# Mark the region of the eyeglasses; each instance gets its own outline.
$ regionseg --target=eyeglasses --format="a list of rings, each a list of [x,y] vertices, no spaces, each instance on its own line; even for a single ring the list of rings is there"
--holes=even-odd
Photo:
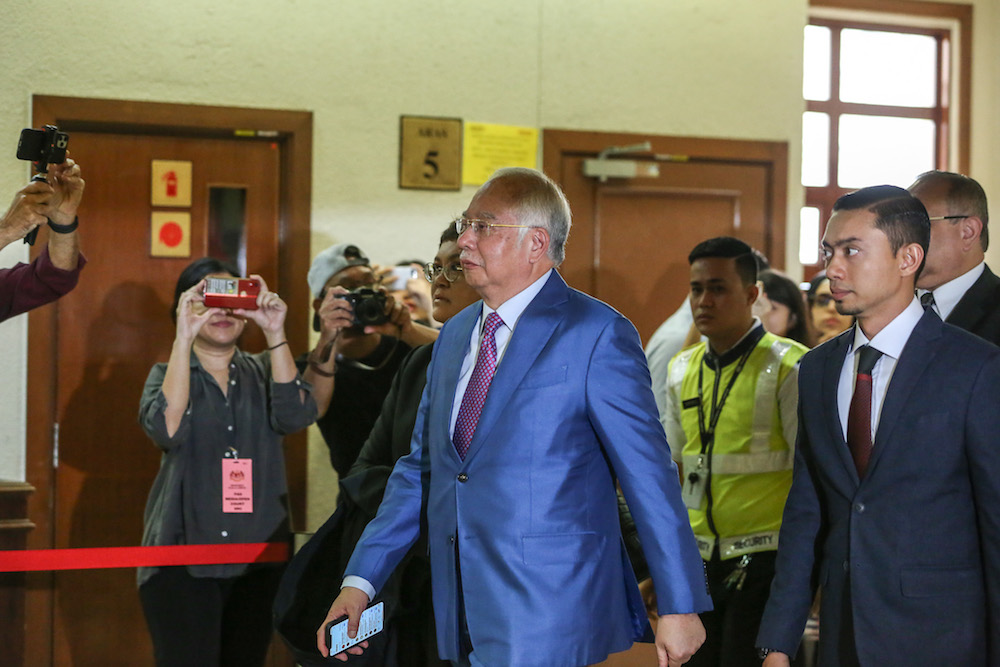
[[[815,305],[823,308],[827,307],[835,301],[832,295],[826,294],[817,295],[813,303]]]
[[[493,233],[494,228],[530,228],[534,226],[530,225],[516,225],[496,223],[480,219],[472,219],[461,217],[454,221],[455,227],[457,232],[460,236],[471,228],[477,236],[488,237]]]
[[[949,215],[945,216],[941,216],[931,217],[929,219],[931,222],[945,220],[955,220],[967,218],[972,216],[966,215]]]
[[[440,266],[433,263],[428,263],[423,266],[424,277],[432,284],[437,278],[443,274],[445,279],[450,283],[455,282],[463,273],[463,267],[459,264],[452,264],[446,267]]]

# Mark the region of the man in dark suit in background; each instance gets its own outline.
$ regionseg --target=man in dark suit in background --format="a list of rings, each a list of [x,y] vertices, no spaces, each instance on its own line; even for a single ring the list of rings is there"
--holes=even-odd
[[[907,190],[925,205],[931,220],[931,238],[924,268],[916,282],[922,303],[933,303],[933,308],[946,322],[967,330],[1000,346],[1000,279],[985,265],[984,254],[989,244],[987,197],[979,183],[965,175],[949,172],[931,171],[920,175]]]
[[[831,291],[840,313],[856,316],[856,326],[803,356],[800,368],[799,427],[793,481],[783,517],[774,581],[757,640],[767,667],[787,665],[797,649],[817,584],[822,586],[820,665],[831,667],[902,665],[960,665],[968,667],[1000,664],[1000,416],[1000,349],[942,321],[934,310],[924,310],[913,294],[930,236],[930,223],[923,205],[902,188],[879,186],[851,193],[838,200],[822,241]]]

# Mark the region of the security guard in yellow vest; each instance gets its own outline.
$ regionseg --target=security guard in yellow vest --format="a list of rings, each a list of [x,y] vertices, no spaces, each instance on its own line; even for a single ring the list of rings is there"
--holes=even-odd
[[[691,267],[690,300],[695,326],[707,340],[679,352],[670,363],[666,393],[663,422],[675,461],[679,464],[684,499],[705,566],[715,610],[702,614],[707,640],[688,665],[719,667],[760,666],[754,640],[773,576],[782,511],[791,484],[797,408],[797,362],[807,349],[799,343],[769,334],[751,312],[758,295],[756,261],[749,246],[736,238],[720,237],[700,243],[688,256]]]

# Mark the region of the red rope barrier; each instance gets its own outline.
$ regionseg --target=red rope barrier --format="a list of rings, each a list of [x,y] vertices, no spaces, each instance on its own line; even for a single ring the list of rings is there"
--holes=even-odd
[[[285,543],[250,543],[246,544],[201,545],[179,545],[148,547],[77,548],[10,551],[0,551],[0,572],[39,571],[124,568],[136,567],[281,562],[288,561],[290,547]]]

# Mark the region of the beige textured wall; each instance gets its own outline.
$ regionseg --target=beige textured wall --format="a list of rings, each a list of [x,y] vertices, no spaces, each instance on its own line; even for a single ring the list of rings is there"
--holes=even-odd
[[[459,0],[275,0],[209,4],[187,0],[159,3],[94,0],[84,3],[53,0],[43,6],[21,3],[5,8],[0,34],[0,135],[12,150],[19,129],[29,123],[32,93],[309,110],[314,111],[313,254],[336,241],[353,240],[384,263],[409,255],[429,255],[443,222],[463,209],[472,191],[431,194],[397,189],[398,117],[402,114],[439,115],[514,125],[788,141],[791,150],[789,220],[797,219],[801,99],[801,30],[807,11],[807,0],[717,0],[625,1],[522,0],[488,3]],[[973,173],[1000,194],[1000,138],[993,122],[1000,107],[1000,62],[991,36],[1000,28],[1000,16],[990,0],[977,1]],[[0,324],[0,477],[23,478],[26,320],[21,318]],[[322,491],[334,486],[321,450],[313,455],[314,525],[331,501]],[[28,169],[11,157],[0,161],[0,198],[24,184]],[[0,267],[27,257],[19,243],[0,252]],[[788,231],[789,256],[798,243],[794,228]],[[85,171],[86,179],[112,177]],[[49,31],[57,17],[63,28]]]

